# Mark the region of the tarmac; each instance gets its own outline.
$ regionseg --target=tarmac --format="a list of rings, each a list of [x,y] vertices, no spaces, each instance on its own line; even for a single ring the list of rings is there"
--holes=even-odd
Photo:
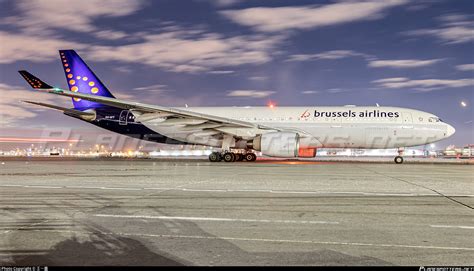
[[[265,160],[254,163],[211,163],[204,160],[113,160],[105,159],[74,160],[48,159],[0,160],[0,265],[212,265],[411,265],[422,266],[453,265],[459,266],[474,265],[474,169],[472,165],[450,164],[397,164],[317,161],[310,162]]]

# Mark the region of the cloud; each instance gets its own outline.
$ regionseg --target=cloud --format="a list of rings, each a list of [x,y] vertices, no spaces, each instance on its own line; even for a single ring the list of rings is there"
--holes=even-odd
[[[227,96],[236,97],[244,97],[259,98],[263,98],[271,95],[275,93],[274,91],[258,90],[233,90],[228,93]]]
[[[52,0],[44,1],[40,0],[16,1],[16,8],[20,11],[20,16],[12,16],[4,18],[3,22],[20,26],[21,30],[36,35],[54,32],[55,29],[64,29],[82,32],[88,32],[97,30],[94,20],[106,17],[115,17],[129,15],[134,13],[142,7],[142,1],[114,0],[92,0],[82,1]]]
[[[226,37],[222,35],[214,33],[208,33],[200,31],[190,31],[179,30],[153,35],[143,35],[144,42],[115,46],[92,46],[88,51],[89,56],[97,61],[118,61],[130,63],[139,63],[162,68],[169,71],[192,73],[212,71],[217,68],[224,67],[230,67],[248,64],[261,64],[269,62],[272,58],[273,49],[282,41],[282,37],[257,35]]]
[[[422,60],[410,59],[406,59],[404,60],[373,60],[369,61],[368,66],[371,67],[379,67],[400,68],[414,68],[418,67],[429,66],[439,62],[443,60],[441,59]]]
[[[119,40],[124,39],[128,37],[127,33],[121,31],[107,30],[102,30],[100,31],[94,32],[94,34],[97,38],[109,40]]]
[[[12,63],[18,61],[27,61],[38,62],[51,61],[57,59],[59,49],[75,48],[79,52],[96,61],[119,61],[125,63],[135,63],[158,67],[169,71],[190,73],[207,72],[218,74],[231,73],[231,70],[215,70],[224,67],[233,67],[248,64],[262,64],[271,61],[276,47],[283,39],[282,37],[263,35],[237,36],[229,37],[200,30],[186,30],[180,29],[178,30],[151,35],[141,32],[141,41],[117,46],[88,45],[63,39],[53,35],[47,39],[38,36],[21,33],[16,34],[0,31],[0,39],[3,43],[0,47],[0,63]],[[119,32],[102,31],[100,35],[108,35],[118,38],[123,35]]]
[[[396,77],[392,78],[386,78],[373,81],[375,83],[386,83],[397,82],[401,82],[409,80],[408,78],[402,77]]]
[[[210,2],[215,5],[219,7],[224,7],[231,6],[237,4],[241,2],[243,2],[243,0],[211,0]]]
[[[321,60],[333,60],[346,58],[353,57],[361,57],[368,61],[368,67],[379,67],[402,68],[412,68],[425,66],[432,65],[443,60],[441,59],[419,60],[414,59],[398,60],[379,60],[374,56],[362,53],[357,52],[352,50],[334,50],[313,54],[298,54],[290,55],[286,61],[289,62],[299,62]]]
[[[33,36],[25,34],[14,34],[2,31],[0,31],[0,39],[2,43],[0,47],[0,63],[4,64],[24,60],[36,62],[51,61],[59,58],[58,49],[71,48],[81,49],[86,47],[85,45],[78,43],[67,41],[63,39],[51,37],[46,39],[42,37]]]
[[[298,54],[290,55],[286,61],[288,62],[299,61],[311,61],[323,59],[330,60],[346,58],[351,57],[355,57],[374,58],[371,56],[366,54],[360,53],[350,50],[330,50],[332,51],[327,51],[319,53],[313,54]]]
[[[414,36],[432,36],[438,38],[442,43],[449,44],[453,44],[466,43],[474,41],[474,21],[470,20],[468,15],[460,14],[447,14],[442,16],[437,19],[441,22],[441,26],[437,28],[421,29],[404,32],[403,34]]]
[[[248,78],[251,80],[256,81],[263,81],[269,78],[265,76],[252,76]]]
[[[457,69],[461,71],[474,71],[474,64],[463,64],[461,65],[457,65],[456,68]]]
[[[306,91],[303,91],[300,93],[305,94],[307,95],[308,94],[316,94],[320,93],[320,91],[310,90]]]
[[[408,1],[404,0],[395,0],[373,1],[346,1],[325,5],[316,6],[316,5],[292,7],[257,7],[238,10],[229,10],[221,11],[220,13],[235,22],[242,25],[251,27],[259,31],[268,32],[274,32],[297,29],[308,29],[357,21],[369,20],[379,18],[383,16],[382,12],[389,8],[404,4]]]
[[[412,80],[408,78],[397,77],[395,78],[386,78],[373,81],[372,82],[380,87],[393,89],[404,88],[413,88],[417,90],[424,91],[429,91],[438,89],[449,88],[454,88],[474,86],[474,79],[424,79]]]
[[[235,72],[236,71],[226,70],[214,70],[212,71],[207,72],[210,74],[231,74]]]
[[[178,30],[156,34],[141,33],[140,40],[127,44],[114,46],[90,45],[69,41],[53,35],[47,39],[43,37],[21,33],[16,34],[8,32],[0,31],[0,39],[3,43],[0,47],[0,63],[11,63],[19,61],[45,62],[57,59],[59,49],[73,48],[90,59],[97,61],[118,61],[123,63],[142,64],[161,68],[168,71],[190,73],[208,72],[217,74],[230,73],[230,70],[219,70],[219,68],[232,67],[249,64],[256,65],[272,61],[276,46],[282,42],[283,37],[263,35],[237,36],[230,37],[201,30],[188,30],[178,29]],[[137,40],[138,36],[136,34],[133,39]],[[101,32],[105,35],[110,32]],[[120,33],[114,33],[119,37]],[[127,72],[126,68],[121,71]]]
[[[169,91],[169,89],[167,89],[167,85],[159,84],[155,84],[153,85],[149,85],[149,86],[133,88],[133,90],[137,91],[141,91],[158,92],[162,92]]]
[[[424,29],[405,32],[409,35],[413,35],[417,36],[426,35],[434,36],[442,41],[447,44],[452,44],[465,43],[474,41],[474,28],[470,27],[462,26],[455,26],[451,27],[448,27],[436,29]]]
[[[42,93],[17,86],[13,86],[2,83],[0,83],[0,105],[0,126],[15,126],[16,123],[21,120],[37,116],[36,111],[46,110],[45,109],[31,104],[22,103],[21,100],[39,101],[56,105],[68,107],[72,105],[69,99],[61,99],[52,95]]]
[[[325,90],[329,93],[337,93],[346,92],[349,90],[337,88],[332,88],[330,89]]]

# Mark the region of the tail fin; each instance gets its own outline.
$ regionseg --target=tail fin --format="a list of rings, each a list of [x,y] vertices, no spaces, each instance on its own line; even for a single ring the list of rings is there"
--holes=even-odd
[[[25,70],[22,70],[18,71],[28,83],[29,83],[32,88],[37,89],[53,89],[53,87],[48,84],[44,82],[27,71]]]
[[[60,50],[59,53],[70,91],[88,94],[93,94],[101,96],[115,98],[88,66],[74,50]],[[72,98],[74,108],[83,110],[84,109],[103,107],[104,105],[102,104],[77,98]]]

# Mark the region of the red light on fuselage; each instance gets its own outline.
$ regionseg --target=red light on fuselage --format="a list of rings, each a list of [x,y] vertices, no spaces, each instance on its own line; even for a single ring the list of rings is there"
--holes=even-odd
[[[267,103],[267,106],[272,109],[276,107],[276,104],[273,102],[271,101]]]
[[[298,153],[298,157],[307,158],[311,158],[316,156],[316,149],[314,148],[299,148]]]

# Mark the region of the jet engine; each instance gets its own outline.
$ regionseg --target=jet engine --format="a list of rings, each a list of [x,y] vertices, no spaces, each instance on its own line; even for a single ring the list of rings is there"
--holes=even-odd
[[[298,157],[299,147],[299,136],[297,133],[287,132],[270,132],[258,136],[253,139],[252,146],[253,150],[261,151],[264,155],[276,157],[282,157],[289,158]]]

